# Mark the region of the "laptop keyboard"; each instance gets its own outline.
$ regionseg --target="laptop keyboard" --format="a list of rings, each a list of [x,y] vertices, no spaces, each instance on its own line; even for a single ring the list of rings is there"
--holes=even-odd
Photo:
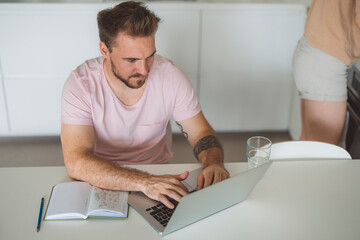
[[[165,227],[166,227],[178,203],[177,201],[173,199],[169,199],[170,202],[174,204],[175,207],[172,209],[169,208],[164,205],[165,204],[160,203],[154,206],[147,209],[145,210],[151,215],[161,224]]]

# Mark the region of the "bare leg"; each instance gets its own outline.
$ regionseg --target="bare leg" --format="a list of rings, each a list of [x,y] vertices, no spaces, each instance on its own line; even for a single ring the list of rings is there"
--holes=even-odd
[[[338,144],[344,125],[346,112],[346,101],[340,102],[329,102],[309,100],[305,99],[301,99],[302,130],[300,140],[308,140],[325,142],[334,144]]]

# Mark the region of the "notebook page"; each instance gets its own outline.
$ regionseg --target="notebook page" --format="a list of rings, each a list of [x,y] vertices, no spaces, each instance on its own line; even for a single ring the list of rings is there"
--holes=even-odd
[[[107,190],[95,187],[93,187],[88,208],[88,212],[89,216],[121,216],[113,212],[118,212],[125,216],[126,216],[128,204],[127,205],[128,196],[128,192]]]
[[[79,214],[85,215],[86,211],[86,207],[91,189],[91,185],[84,182],[67,182],[58,184],[54,188],[52,194],[47,211],[46,215],[46,219],[69,218],[79,218]]]

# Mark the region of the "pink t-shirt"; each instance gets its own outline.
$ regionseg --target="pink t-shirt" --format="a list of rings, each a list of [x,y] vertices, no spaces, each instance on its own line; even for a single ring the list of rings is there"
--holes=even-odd
[[[115,95],[106,80],[103,69],[103,57],[88,60],[71,73],[64,86],[62,97],[62,109],[61,120],[64,124],[87,125],[93,125],[95,137],[95,146],[94,153],[106,160],[114,161],[119,164],[136,164],[167,163],[173,155],[166,145],[166,128],[171,115],[177,122],[196,116],[201,110],[198,100],[189,80],[181,70],[170,61],[156,54],[155,59],[149,74],[146,87],[142,96],[138,102],[131,106],[124,105]]]

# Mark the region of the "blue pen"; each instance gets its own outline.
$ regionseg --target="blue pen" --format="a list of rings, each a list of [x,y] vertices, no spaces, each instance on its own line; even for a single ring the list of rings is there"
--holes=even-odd
[[[37,226],[37,232],[39,232],[40,228],[42,213],[44,201],[44,198],[42,198],[41,201],[39,214]]]

